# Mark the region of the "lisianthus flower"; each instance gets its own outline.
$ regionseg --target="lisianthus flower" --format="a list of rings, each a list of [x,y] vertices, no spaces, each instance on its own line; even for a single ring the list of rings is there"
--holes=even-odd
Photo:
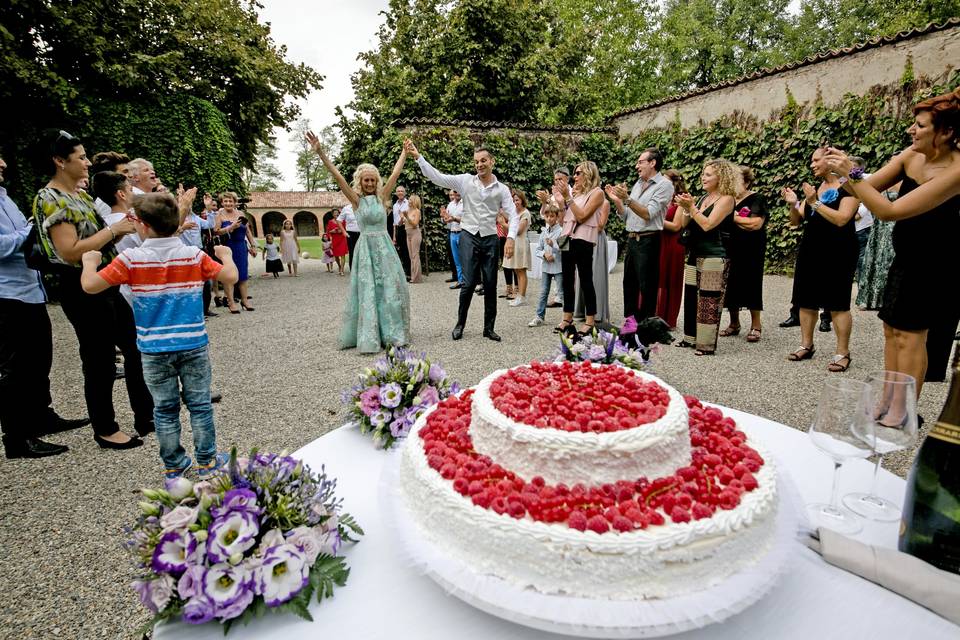
[[[580,356],[586,351],[587,347],[583,342],[579,342],[574,344],[570,347],[570,352],[576,356]]]
[[[211,562],[225,562],[232,554],[245,552],[253,546],[259,530],[259,525],[255,516],[249,512],[243,511],[235,511],[213,521],[209,528],[209,537],[207,541],[207,555]]]
[[[612,355],[615,357],[626,355],[629,351],[628,347],[621,342],[620,341],[616,341],[613,346],[612,351]]]
[[[432,386],[427,386],[418,394],[420,398],[420,403],[428,407],[433,405],[439,402],[439,393],[436,387]]]
[[[235,566],[225,563],[220,563],[207,568],[202,581],[203,593],[213,606],[213,615],[222,621],[237,617],[250,605],[254,597],[253,578],[243,566]]]
[[[226,492],[223,498],[220,506],[211,509],[211,515],[215,518],[219,518],[233,512],[247,512],[254,516],[259,516],[263,511],[258,503],[256,493],[248,488],[235,488]]]
[[[165,489],[175,501],[179,502],[192,494],[193,488],[193,482],[183,476],[165,481]]]
[[[269,548],[284,543],[285,539],[284,534],[278,529],[275,528],[268,531],[262,538],[260,543],[257,548],[257,554],[264,555]]]
[[[365,415],[370,416],[380,408],[380,397],[379,399],[380,390],[380,386],[371,386],[360,394],[360,408]]]
[[[397,407],[402,400],[403,394],[402,388],[396,383],[388,383],[381,388],[379,396],[380,402],[383,406],[391,409]]]
[[[429,379],[432,383],[437,384],[441,383],[446,377],[446,373],[444,369],[438,364],[435,363],[430,365],[428,376]]]
[[[214,607],[211,601],[203,595],[199,593],[187,601],[183,607],[182,620],[189,624],[204,624],[214,618]]]
[[[604,360],[606,356],[606,349],[601,344],[593,344],[587,350],[585,356],[586,359],[592,362],[600,362]]]
[[[306,556],[300,549],[291,544],[283,544],[269,549],[263,559],[256,577],[256,590],[258,594],[262,595],[267,606],[274,607],[287,602],[303,589],[309,581],[309,566],[306,561]]]
[[[395,438],[400,438],[405,436],[409,431],[411,425],[407,420],[406,414],[404,414],[399,416],[391,422],[389,427],[391,435]]]
[[[181,504],[160,518],[160,525],[163,531],[166,532],[178,529],[185,529],[196,522],[198,515],[198,509],[194,507],[189,507]]]
[[[211,496],[217,492],[212,483],[208,481],[201,481],[194,484],[192,490],[195,497],[199,499],[205,496]]]
[[[392,413],[388,410],[382,409],[370,416],[370,422],[373,427],[380,428],[387,424],[393,417]]]
[[[162,611],[168,604],[173,594],[174,580],[171,576],[165,574],[157,578],[149,581],[143,580],[137,580],[133,582],[133,587],[137,592],[143,605],[155,613]]]
[[[178,574],[184,571],[188,565],[187,557],[194,552],[197,542],[190,532],[185,530],[175,530],[164,533],[154,550],[150,567],[157,573],[171,573]]]
[[[462,388],[459,382],[455,381],[451,384],[449,393],[452,395],[456,395],[458,393],[462,390]]]
[[[324,533],[314,528],[305,526],[299,526],[287,532],[286,543],[292,545],[301,551],[304,554],[307,565],[312,566],[318,555],[324,550],[322,545]]]
[[[181,598],[186,599],[193,597],[195,595],[202,593],[202,581],[205,571],[205,567],[200,565],[187,566],[187,568],[177,583],[177,592]]]

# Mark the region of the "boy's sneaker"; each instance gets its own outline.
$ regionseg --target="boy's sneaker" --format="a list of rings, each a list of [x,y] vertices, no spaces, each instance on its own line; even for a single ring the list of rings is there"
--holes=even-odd
[[[173,480],[182,476],[192,467],[193,462],[189,456],[185,456],[183,465],[175,468],[167,468],[164,472],[165,479],[169,480]]]
[[[527,326],[530,327],[536,327],[544,325],[545,320],[539,317],[536,317],[530,321]]]
[[[228,453],[217,453],[212,460],[205,464],[198,464],[197,469],[198,476],[201,478],[205,478],[215,474],[223,469],[229,463],[230,457]]]

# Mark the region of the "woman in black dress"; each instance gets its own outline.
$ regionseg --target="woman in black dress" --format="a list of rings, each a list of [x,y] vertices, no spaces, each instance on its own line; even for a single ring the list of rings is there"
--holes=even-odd
[[[956,277],[956,259],[960,229],[960,88],[953,92],[922,101],[913,108],[915,119],[908,131],[912,139],[912,145],[895,156],[881,169],[862,182],[845,153],[830,148],[826,161],[832,170],[849,177],[846,188],[855,193],[879,220],[894,221],[893,241],[896,254],[888,275],[879,317],[883,320],[885,338],[884,369],[914,376],[919,397],[927,366],[926,345],[928,330],[947,319],[955,328],[960,314]],[[899,197],[892,203],[881,192],[902,179]],[[883,421],[894,426],[903,420],[901,408],[888,411]]]
[[[726,296],[726,305],[730,318],[729,326],[720,332],[720,336],[737,336],[740,332],[739,310],[743,308],[750,309],[751,327],[746,338],[748,342],[758,342],[761,337],[762,326],[761,322],[763,278],[766,246],[766,229],[767,215],[765,203],[760,195],[750,189],[755,179],[753,170],[748,167],[741,167],[744,189],[738,196],[730,220],[729,234],[726,239],[727,256],[730,261],[730,272]]]
[[[852,361],[848,345],[853,323],[850,311],[852,288],[858,257],[858,245],[855,234],[854,216],[859,206],[859,200],[842,191],[838,176],[832,173],[826,159],[828,149],[820,148],[813,152],[810,167],[815,177],[822,181],[817,188],[803,182],[804,199],[800,200],[791,188],[784,188],[782,194],[790,210],[790,224],[797,226],[803,223],[803,234],[798,251],[793,290],[793,304],[798,307],[801,325],[802,345],[786,358],[792,361],[807,360],[814,355],[813,333],[819,308],[830,311],[836,333],[836,351],[827,368],[832,372],[846,372]]]

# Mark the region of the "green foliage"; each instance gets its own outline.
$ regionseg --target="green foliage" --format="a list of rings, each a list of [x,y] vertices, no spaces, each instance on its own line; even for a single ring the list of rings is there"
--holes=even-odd
[[[306,118],[300,118],[294,123],[291,129],[290,140],[294,145],[297,152],[296,163],[296,176],[300,185],[305,191],[334,190],[338,188],[335,180],[317,155],[310,147],[305,138],[305,133],[311,130],[310,120]],[[328,154],[332,156],[339,153],[340,143],[336,132],[333,126],[329,125],[316,132]]]
[[[258,142],[266,142],[274,126],[283,126],[300,112],[291,97],[303,97],[321,86],[322,76],[307,67],[285,62],[285,48],[272,42],[269,26],[258,21],[256,0],[115,0],[107,3],[90,0],[55,1],[9,0],[0,16],[0,100],[7,111],[0,125],[0,139],[12,170],[9,182],[16,195],[26,199],[42,178],[27,170],[28,149],[43,128],[71,128],[73,133],[89,131],[87,152],[112,149],[164,151],[169,157],[144,152],[168,185],[181,181],[240,190],[239,166],[252,166]],[[111,122],[118,111],[122,121],[138,120],[150,126],[145,129],[121,129]],[[219,118],[225,127],[208,141],[194,137]],[[106,128],[121,135],[117,139],[96,133]],[[174,107],[173,100],[187,103],[181,110]],[[139,113],[129,112],[127,105],[138,105]],[[211,168],[187,164],[192,162],[216,165]],[[194,117],[199,118],[200,131],[194,131]]]
[[[241,171],[241,177],[244,192],[249,193],[255,191],[276,191],[280,182],[283,178],[281,171],[276,167],[277,158],[276,141],[273,137],[267,142],[258,142],[256,154],[251,168],[244,167]]]

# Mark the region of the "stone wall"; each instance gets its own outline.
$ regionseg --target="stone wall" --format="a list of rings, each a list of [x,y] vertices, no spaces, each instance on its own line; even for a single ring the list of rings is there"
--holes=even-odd
[[[629,137],[647,129],[669,126],[679,120],[683,128],[695,127],[738,111],[763,121],[787,105],[787,88],[799,104],[813,103],[820,94],[825,104],[832,104],[847,92],[863,96],[872,86],[897,84],[903,77],[906,66],[910,60],[915,76],[925,76],[935,81],[946,80],[960,61],[960,25],[953,21],[948,27],[919,35],[907,36],[897,41],[861,48],[855,47],[823,56],[822,60],[798,65],[719,86],[715,89],[673,99],[613,116],[610,121],[617,126],[620,137]]]

